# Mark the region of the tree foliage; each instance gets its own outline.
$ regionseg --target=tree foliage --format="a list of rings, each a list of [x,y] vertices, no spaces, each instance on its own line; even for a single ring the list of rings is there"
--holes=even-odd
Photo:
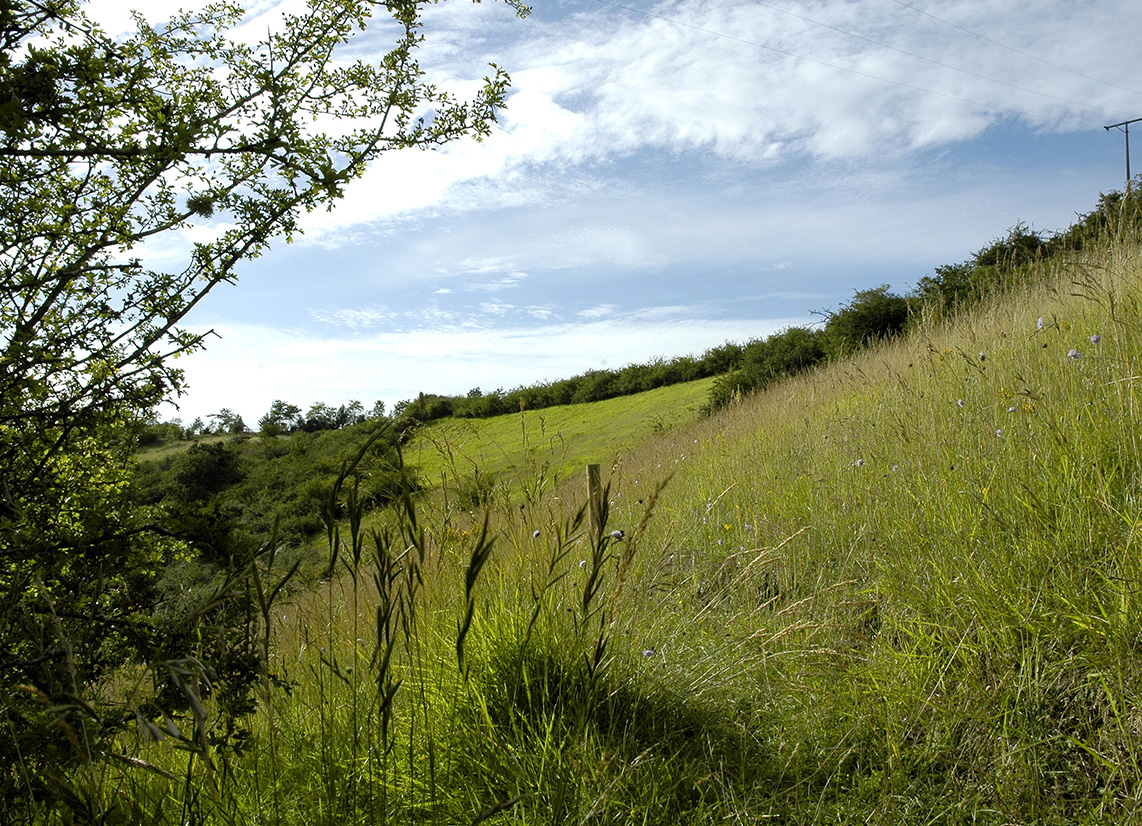
[[[48,794],[58,764],[106,759],[113,734],[126,723],[191,709],[192,730],[206,727],[195,693],[228,683],[222,661],[245,663],[238,671],[250,675],[249,657],[214,659],[196,626],[218,619],[214,641],[233,653],[228,635],[243,625],[220,617],[241,578],[258,564],[257,548],[236,549],[206,609],[160,626],[163,571],[199,552],[193,536],[177,536],[158,509],[141,507],[128,496],[135,438],[157,403],[179,392],[183,378],[173,358],[201,347],[204,337],[184,329],[185,318],[213,288],[234,279],[237,265],[262,253],[273,238],[292,238],[305,212],[330,205],[383,152],[435,147],[464,136],[486,136],[508,89],[508,77],[495,66],[472,99],[462,100],[430,82],[415,56],[423,36],[421,13],[430,0],[311,0],[255,43],[235,33],[245,12],[225,1],[154,24],[137,17],[135,33],[113,40],[83,15],[79,0],[0,0],[0,469],[0,775],[3,804]],[[100,684],[129,657],[157,667],[159,692],[132,706],[121,696],[96,707],[89,700]],[[351,40],[385,12],[394,38],[389,52],[367,59]],[[169,252],[190,229],[197,239],[174,268],[158,268],[154,244]],[[206,748],[208,732],[187,742]],[[246,429],[237,417],[225,429]]]
[[[828,316],[824,336],[824,347],[830,358],[845,355],[866,347],[876,341],[894,336],[904,329],[909,320],[910,308],[908,298],[891,293],[889,285],[885,284],[874,288],[856,291],[853,300]]]

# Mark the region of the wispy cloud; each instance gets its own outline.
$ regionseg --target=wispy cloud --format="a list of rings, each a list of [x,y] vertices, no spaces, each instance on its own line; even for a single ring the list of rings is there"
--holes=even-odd
[[[375,326],[380,322],[395,318],[397,314],[383,307],[368,307],[364,308],[335,308],[331,309],[311,308],[308,313],[315,320],[324,324],[353,329],[369,328]]]
[[[1115,22],[1132,15],[1127,0],[1085,6],[1079,21],[1071,0],[1045,0],[1029,15],[1024,3],[963,0],[940,5],[939,20],[890,0],[850,3],[836,0],[782,9],[764,3],[668,1],[645,6],[645,14],[596,3],[563,4],[523,22],[447,3],[435,17],[447,47],[436,49],[429,38],[428,54],[442,60],[442,73],[458,84],[490,57],[513,69],[513,91],[495,134],[481,144],[458,143],[442,151],[382,159],[334,213],[312,216],[310,229],[319,237],[346,223],[384,219],[422,209],[467,210],[539,202],[557,195],[569,176],[593,189],[607,187],[606,177],[572,175],[587,166],[611,163],[651,148],[671,153],[702,152],[759,168],[796,160],[885,159],[972,138],[999,121],[1018,120],[1043,131],[1091,128],[1137,110],[1142,77],[1113,57],[1116,45],[1128,54],[1136,27]],[[467,185],[493,179],[497,183],[472,190]],[[1031,54],[1049,56],[1050,64],[1029,58]]]
[[[586,319],[598,319],[616,315],[619,309],[616,305],[609,304],[605,305],[601,305],[577,312],[577,316]]]

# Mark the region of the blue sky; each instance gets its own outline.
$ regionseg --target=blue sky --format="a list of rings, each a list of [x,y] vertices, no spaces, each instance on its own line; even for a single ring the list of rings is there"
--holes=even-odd
[[[886,283],[903,292],[938,265],[960,261],[1019,221],[1046,232],[1064,227],[1125,180],[1123,135],[1103,126],[1142,115],[1142,66],[1135,56],[1142,29],[1134,0],[628,0],[536,0],[531,17],[518,21],[504,3],[451,1],[430,10],[423,63],[446,85],[470,90],[492,60],[512,72],[512,95],[492,137],[431,152],[388,156],[352,186],[336,210],[307,216],[304,236],[240,267],[238,284],[216,290],[189,321],[192,329],[216,331],[206,350],[182,360],[190,390],[167,415],[189,420],[229,406],[253,424],[277,397],[295,404],[398,401],[422,391],[452,394],[523,385],[759,337],[813,319],[811,311],[835,308],[859,289]],[[382,27],[359,37],[354,48],[380,53],[388,44]]]

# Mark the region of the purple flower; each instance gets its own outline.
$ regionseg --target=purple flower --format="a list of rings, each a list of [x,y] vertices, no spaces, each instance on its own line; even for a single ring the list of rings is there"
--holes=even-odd
[[[1096,333],[1092,335],[1089,339],[1091,343],[1096,345],[1100,343],[1101,339],[1100,335]]]
[[[1039,317],[1037,321],[1036,326],[1038,330],[1044,330],[1046,323],[1044,317]]]
[[[1078,360],[1082,358],[1081,352],[1076,349],[1072,349],[1067,353],[1067,357],[1073,360]]]

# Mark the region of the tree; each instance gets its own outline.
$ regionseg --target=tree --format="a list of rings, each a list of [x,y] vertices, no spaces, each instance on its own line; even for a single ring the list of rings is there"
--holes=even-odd
[[[272,402],[269,410],[258,422],[260,432],[264,435],[275,436],[297,429],[302,421],[301,408],[279,399]]]
[[[160,401],[180,392],[183,377],[172,358],[201,347],[205,338],[181,327],[188,313],[216,286],[234,280],[238,263],[258,256],[273,239],[295,236],[304,212],[329,206],[380,154],[487,135],[508,88],[508,77],[496,66],[472,99],[461,100],[429,82],[415,55],[422,38],[421,11],[431,0],[314,0],[255,44],[232,35],[244,12],[224,2],[153,25],[137,17],[137,32],[114,41],[83,16],[78,0],[0,0],[0,469],[0,718],[0,803],[48,793],[58,764],[102,759],[116,730],[134,717],[131,709],[87,703],[88,691],[129,657],[152,663],[182,655],[209,667],[209,653],[184,626],[180,636],[159,625],[156,612],[143,610],[171,558],[195,551],[161,524],[161,514],[134,507],[128,498],[134,435]],[[350,39],[384,9],[391,17],[396,39],[390,51],[371,60],[350,49]],[[149,244],[196,227],[199,236],[179,266],[164,272],[144,263]],[[193,680],[167,668],[179,690],[163,690],[135,712],[152,716],[192,705]],[[228,576],[237,577],[253,562],[245,559]]]
[[[299,425],[301,430],[308,432],[313,432],[324,430],[337,429],[337,410],[329,405],[321,402],[315,402],[310,407]]]
[[[218,412],[207,417],[213,421],[213,432],[218,434],[235,433],[239,433],[244,431],[238,427],[244,428],[244,424],[241,424],[241,417],[229,408],[223,408]]]
[[[351,400],[347,405],[341,405],[338,409],[336,415],[336,427],[341,428],[361,423],[366,419],[365,415],[363,405],[359,400]]]
[[[824,332],[823,345],[828,357],[839,357],[853,352],[867,346],[877,340],[894,336],[904,329],[910,315],[910,307],[907,298],[891,293],[888,284],[875,288],[856,291],[853,300],[834,313],[830,314]]]

